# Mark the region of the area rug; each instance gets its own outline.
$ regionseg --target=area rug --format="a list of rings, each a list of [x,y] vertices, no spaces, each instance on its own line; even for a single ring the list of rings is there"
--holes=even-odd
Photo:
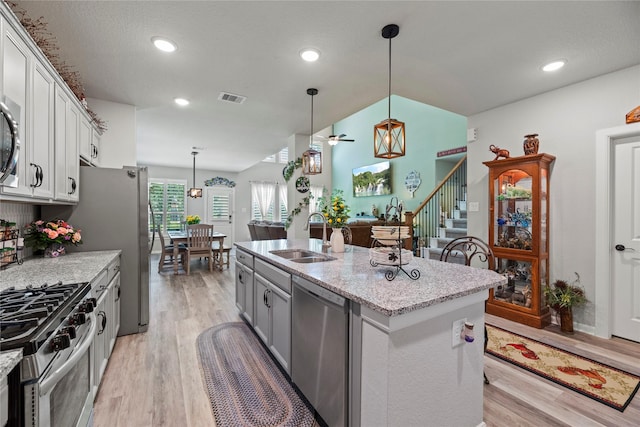
[[[640,377],[577,355],[491,325],[487,325],[488,343],[486,352],[490,354],[584,395],[622,412],[631,401],[640,387]]]
[[[313,414],[305,404],[247,325],[242,322],[232,322],[215,326],[201,333],[196,340],[205,385],[208,392],[217,427],[231,427],[312,426],[316,425]]]

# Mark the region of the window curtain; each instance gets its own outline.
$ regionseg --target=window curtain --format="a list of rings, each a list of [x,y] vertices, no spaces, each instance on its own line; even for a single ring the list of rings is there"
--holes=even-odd
[[[252,185],[252,195],[253,199],[257,201],[260,212],[263,220],[266,218],[269,211],[270,205],[273,203],[275,191],[275,184],[269,183],[254,182]]]
[[[310,188],[311,197],[309,201],[309,212],[311,213],[320,211],[319,206],[319,198],[322,197],[323,193],[323,187],[321,186],[315,186],[311,185]]]
[[[282,221],[286,220],[286,215],[288,211],[287,190],[287,186],[283,184],[278,184],[279,195],[279,199],[281,208],[280,210],[281,212],[281,216],[280,220]],[[285,214],[284,218],[282,218],[282,213],[284,213]]]

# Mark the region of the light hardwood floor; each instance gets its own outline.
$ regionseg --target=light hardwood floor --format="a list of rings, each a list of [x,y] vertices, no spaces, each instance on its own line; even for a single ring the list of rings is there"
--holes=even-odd
[[[205,262],[192,264],[191,276],[173,275],[171,268],[157,274],[157,256],[152,257],[150,280],[150,324],[147,333],[119,337],[109,363],[95,403],[95,427],[183,426],[188,427],[215,426],[208,399],[201,378],[195,339],[201,332],[215,324],[240,320],[235,305],[235,280],[234,258],[232,254],[231,269],[209,273]],[[485,371],[492,384],[484,386],[484,419],[488,427],[501,426],[640,426],[640,392],[623,413],[490,356],[485,356]],[[640,344],[619,339],[605,340],[577,332],[572,336],[562,335],[555,326],[539,330],[488,315],[487,319],[490,323],[640,375]]]

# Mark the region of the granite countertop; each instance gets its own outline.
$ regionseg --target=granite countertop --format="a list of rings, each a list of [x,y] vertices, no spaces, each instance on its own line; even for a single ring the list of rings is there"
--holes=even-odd
[[[16,350],[12,350],[0,352],[0,379],[1,379],[8,375],[15,366],[21,361],[22,357],[22,349],[18,349]]]
[[[30,285],[39,286],[45,283],[51,284],[61,281],[65,284],[91,281],[111,262],[120,255],[121,250],[111,250],[107,251],[75,252],[56,258],[41,258],[37,257],[26,259],[22,265],[15,264],[0,273],[0,291],[10,287],[22,289]]]
[[[384,266],[373,267],[369,262],[369,248],[346,245],[345,253],[332,253],[330,248],[328,254],[337,260],[307,264],[294,262],[270,253],[271,250],[292,249],[307,249],[321,253],[321,239],[291,239],[263,241],[235,242],[236,246],[286,271],[304,278],[351,300],[362,304],[387,316],[396,316],[492,288],[507,283],[507,279],[493,271],[414,257],[411,262],[403,267],[406,271],[417,269],[420,273],[420,278],[416,280],[411,279],[401,271],[393,281],[388,281],[385,277],[385,272],[396,267]]]

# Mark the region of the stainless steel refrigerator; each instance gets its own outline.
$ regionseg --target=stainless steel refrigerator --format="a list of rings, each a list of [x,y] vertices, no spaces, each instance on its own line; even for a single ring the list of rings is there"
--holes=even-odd
[[[121,322],[119,336],[147,331],[149,316],[149,267],[148,212],[148,172],[146,168],[128,167],[120,169],[81,167],[79,185],[79,204],[70,206],[42,206],[42,217],[47,220],[56,218],[65,219],[76,228],[81,229],[83,245],[68,247],[69,252],[110,250],[121,249]]]

